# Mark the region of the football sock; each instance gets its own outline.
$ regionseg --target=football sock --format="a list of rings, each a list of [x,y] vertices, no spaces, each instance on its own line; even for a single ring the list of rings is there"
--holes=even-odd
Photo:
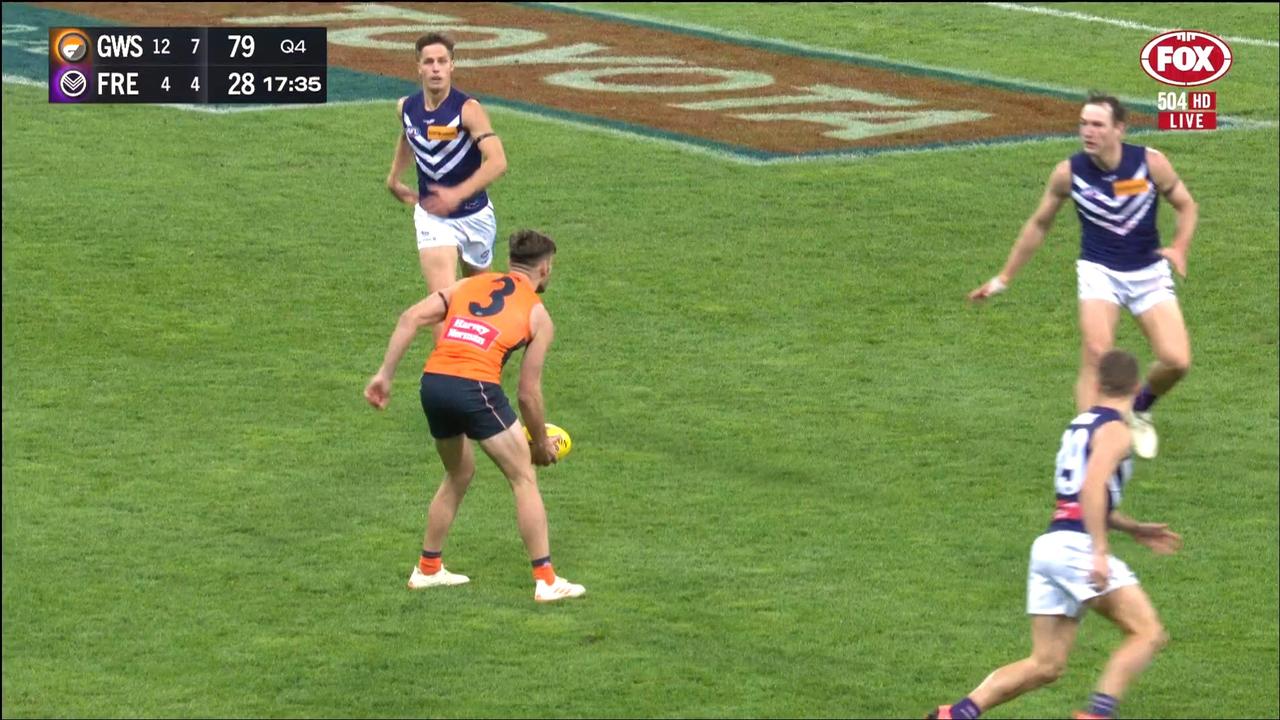
[[[1115,697],[1102,693],[1095,692],[1091,695],[1090,704],[1090,714],[1106,717],[1113,717],[1118,702]]]
[[[532,569],[532,573],[535,580],[542,580],[545,584],[550,585],[554,584],[556,576],[552,565],[550,556],[531,561]]]
[[[423,550],[418,564],[419,570],[422,574],[429,575],[435,574],[442,568],[441,551],[429,551]]]
[[[1152,393],[1149,385],[1144,384],[1140,392],[1135,399],[1133,407],[1135,412],[1144,412],[1149,410],[1155,403],[1159,396]]]
[[[950,711],[953,718],[968,720],[978,719],[982,711],[970,698],[966,697],[952,705]]]

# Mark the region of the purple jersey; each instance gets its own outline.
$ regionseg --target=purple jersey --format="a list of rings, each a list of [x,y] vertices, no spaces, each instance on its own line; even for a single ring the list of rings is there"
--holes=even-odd
[[[462,106],[471,98],[454,87],[439,107],[430,111],[425,108],[424,92],[420,91],[405,99],[401,120],[405,134],[415,156],[419,195],[424,197],[429,193],[428,185],[456,186],[468,179],[481,165],[482,156],[472,137],[461,122]],[[449,218],[458,218],[471,215],[485,208],[489,202],[487,193],[483,190],[461,202]]]
[[[1112,171],[1101,170],[1084,151],[1070,157],[1071,192],[1081,224],[1081,259],[1100,264],[1113,270],[1123,272],[1141,269],[1161,260],[1159,253],[1160,242],[1156,222],[1158,194],[1155,184],[1149,177],[1145,147],[1123,144],[1120,164]]]
[[[1124,422],[1122,415],[1114,409],[1096,406],[1074,418],[1062,437],[1062,443],[1056,459],[1055,478],[1056,507],[1048,531],[1067,530],[1086,532],[1083,522],[1083,514],[1078,495],[1084,485],[1092,437],[1097,430],[1108,422]],[[1123,490],[1132,473],[1132,457],[1127,455],[1108,480],[1107,514],[1120,503]]]

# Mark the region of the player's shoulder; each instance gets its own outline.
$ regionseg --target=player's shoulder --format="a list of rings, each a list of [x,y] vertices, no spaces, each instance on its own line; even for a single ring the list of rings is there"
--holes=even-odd
[[[1144,146],[1142,149],[1144,153],[1144,159],[1150,164],[1170,165],[1171,164],[1167,155],[1158,149],[1150,146]]]
[[[405,105],[408,100],[410,96],[403,96],[398,99],[397,105],[397,113],[403,113]]]
[[[1049,175],[1049,186],[1056,194],[1063,195],[1069,190],[1073,173],[1071,157],[1057,162]]]
[[[529,311],[529,327],[531,335],[536,335],[544,333],[550,336],[554,331],[554,323],[549,312],[539,297],[537,300],[532,302]]]

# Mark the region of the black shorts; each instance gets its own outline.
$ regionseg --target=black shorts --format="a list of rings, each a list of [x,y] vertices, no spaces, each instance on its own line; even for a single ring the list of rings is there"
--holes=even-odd
[[[500,385],[471,379],[433,373],[424,373],[421,380],[420,393],[423,410],[426,415],[432,436],[437,439],[452,438],[464,433],[473,440],[482,440],[495,436],[513,425],[517,417]]]

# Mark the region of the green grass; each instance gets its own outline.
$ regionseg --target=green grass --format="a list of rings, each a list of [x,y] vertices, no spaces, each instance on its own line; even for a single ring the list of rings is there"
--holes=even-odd
[[[1055,162],[1076,150],[1071,141],[804,165],[744,167],[657,145],[490,111],[514,162],[494,192],[502,236],[523,225],[544,228],[562,246],[547,303],[558,325],[545,383],[549,419],[573,433],[574,454],[541,474],[558,570],[590,588],[586,600],[566,607],[535,607],[508,489],[485,460],[446,547],[447,563],[474,583],[448,592],[404,592],[438,471],[415,392],[423,341],[404,360],[389,410],[373,413],[359,395],[379,361],[395,317],[421,291],[408,216],[381,188],[390,147],[385,108],[358,106],[220,116],[127,106],[49,107],[42,89],[4,86],[3,283],[4,716],[103,716],[912,716],[956,698],[1029,647],[1024,601],[1027,547],[1048,519],[1052,459],[1070,404],[1077,359],[1073,268],[1079,226],[1068,209],[1011,291],[983,309],[965,306],[963,294],[996,270]],[[1122,537],[1115,544],[1153,597],[1174,640],[1120,708],[1124,717],[1278,716],[1277,442],[1279,433],[1277,131],[1273,129],[1157,137],[1202,207],[1188,278],[1178,286],[1196,352],[1192,376],[1158,407],[1163,456],[1140,466],[1123,507],[1135,516],[1170,522],[1187,540],[1182,555],[1158,559]],[[961,60],[958,33],[922,35],[909,53],[862,42],[875,29],[895,33],[891,7],[791,9],[701,6],[654,11],[728,29],[1075,86],[1011,42]],[[1084,700],[1118,634],[1098,619],[1086,623],[1066,678],[990,716],[1063,716]],[[1244,49],[1220,103],[1274,119],[1276,71],[1245,65]],[[1155,96],[1138,71],[1115,69],[1116,90]],[[1117,342],[1151,357],[1135,325],[1126,321]],[[1010,14],[974,7],[978,19],[1010,28]]]
[[[1154,104],[1157,92],[1171,89],[1144,75],[1139,60],[1141,48],[1155,33],[964,3],[876,3],[860,5],[855,12],[841,3],[802,3],[785,13],[765,3],[579,3],[584,7],[657,20],[692,24],[755,36],[873,55],[971,73],[982,73],[1071,89],[1097,88]],[[1253,3],[1112,4],[1103,8],[1089,3],[1052,7],[1164,27],[1198,28],[1221,34],[1275,41],[1280,33],[1275,5]],[[1274,121],[1280,106],[1275,90],[1279,58],[1276,48],[1233,44],[1233,66],[1225,77],[1211,86],[1218,94],[1220,113]]]

